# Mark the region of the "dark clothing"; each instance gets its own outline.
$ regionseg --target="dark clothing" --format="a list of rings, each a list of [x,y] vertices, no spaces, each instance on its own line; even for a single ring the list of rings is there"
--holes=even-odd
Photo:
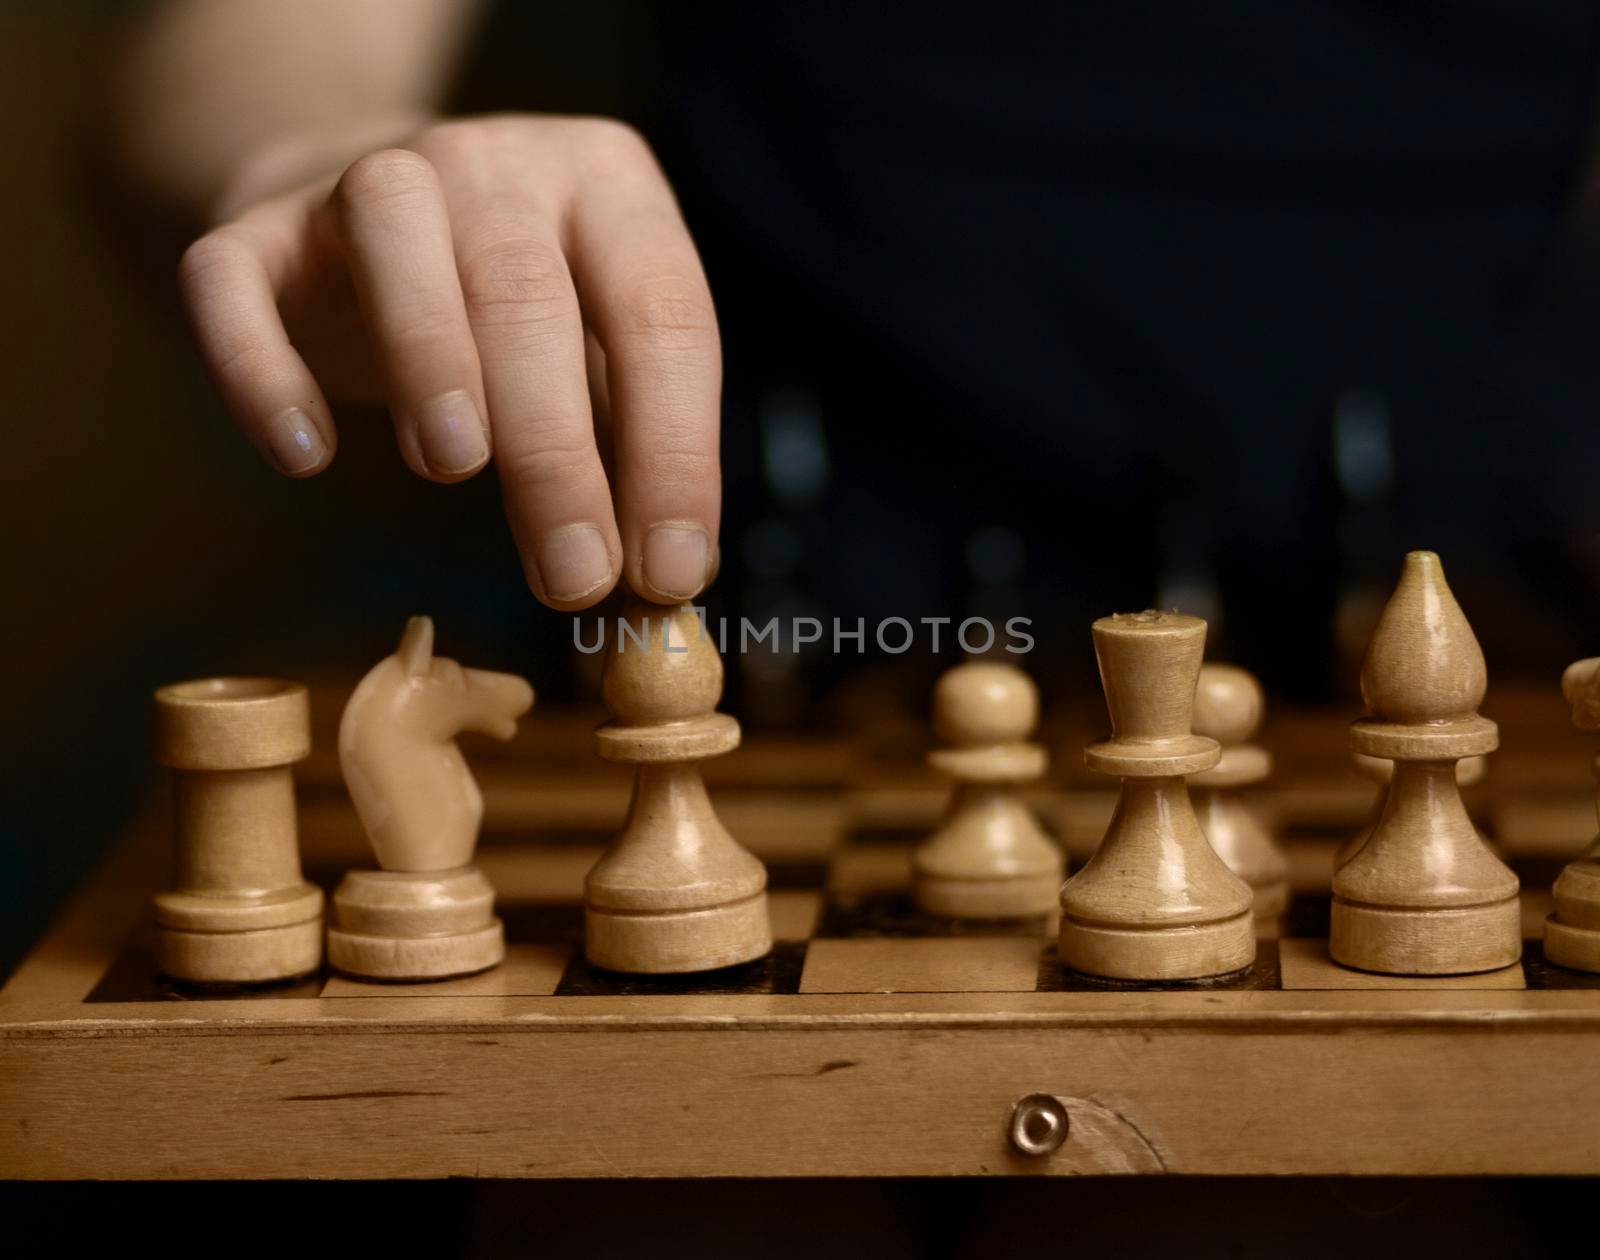
[[[1435,545],[1457,573],[1524,568],[1515,556],[1592,525],[1582,498],[1597,414],[1589,278],[1563,230],[1584,170],[1594,108],[1598,14],[1584,3],[1272,3],[1200,6],[1131,3],[1063,5],[689,4],[661,15],[658,95],[643,116],[682,194],[710,268],[728,345],[730,507],[759,515],[754,443],[766,390],[794,387],[814,397],[834,458],[814,551],[863,559],[845,601],[946,600],[964,579],[953,568],[964,532],[988,522],[1012,524],[1026,541],[1041,608],[1077,612],[1157,598],[1158,581],[1190,572],[1220,582],[1228,625],[1247,651],[1271,653],[1288,614],[1324,636],[1339,581],[1392,581],[1402,546]],[[1373,493],[1338,483],[1334,403],[1354,396],[1379,413],[1390,473]]]

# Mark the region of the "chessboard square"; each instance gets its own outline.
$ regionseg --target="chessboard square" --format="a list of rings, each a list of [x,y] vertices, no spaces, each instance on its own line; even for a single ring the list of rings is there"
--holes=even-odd
[[[330,976],[320,995],[325,998],[410,997],[544,997],[553,995],[567,967],[572,950],[572,946],[551,944],[513,944],[508,946],[505,960],[499,965],[476,975],[424,982],[394,982],[364,981],[338,975]]]
[[[1280,937],[1325,940],[1329,934],[1331,923],[1331,893],[1324,891],[1317,893],[1293,891],[1280,930]]]
[[[584,910],[580,902],[507,902],[503,900],[497,904],[496,910],[503,923],[506,942],[510,945],[579,945],[584,939]]]
[[[1327,942],[1322,940],[1288,939],[1279,942],[1282,987],[1286,990],[1520,990],[1527,987],[1521,963],[1498,970],[1467,975],[1423,976],[1394,976],[1358,971],[1335,964],[1328,952]]]
[[[821,894],[813,890],[791,889],[769,889],[768,898],[769,914],[774,941],[806,941],[814,934],[821,913],[823,902]]]
[[[1543,939],[1529,941],[1524,945],[1523,967],[1527,980],[1527,987],[1532,990],[1600,990],[1600,974],[1581,971],[1551,962],[1545,956]]]
[[[817,939],[810,943],[799,989],[802,994],[980,992],[1031,992],[1035,988],[1041,947],[1036,937],[970,937],[934,939]]]

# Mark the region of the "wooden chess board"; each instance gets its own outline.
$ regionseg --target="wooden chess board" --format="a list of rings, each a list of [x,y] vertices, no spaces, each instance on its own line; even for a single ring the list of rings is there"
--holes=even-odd
[[[960,1175],[1110,1172],[1271,1173],[1600,1173],[1600,979],[1546,964],[1538,943],[1554,875],[1595,833],[1591,737],[1572,730],[1556,688],[1492,690],[1484,711],[1502,722],[1502,750],[1468,803],[1522,880],[1526,953],[1518,966],[1479,976],[1403,980],[1342,970],[1325,952],[1332,850],[1368,815],[1375,788],[1346,768],[1345,713],[1280,714],[1262,736],[1279,768],[1258,802],[1277,821],[1292,868],[1292,906],[1245,974],[1165,988],[1093,981],[1061,967],[1050,920],[968,925],[919,915],[907,896],[909,847],[936,819],[948,788],[921,764],[921,724],[907,714],[838,735],[758,736],[706,769],[721,818],[768,865],[776,946],[768,959],[702,976],[639,979],[598,972],[582,959],[581,881],[626,810],[628,775],[594,758],[587,733],[596,715],[535,712],[513,745],[469,745],[487,805],[479,863],[497,887],[509,943],[505,965],[476,977],[418,985],[366,984],[327,974],[266,989],[188,990],[161,980],[151,965],[148,898],[168,878],[167,814],[158,797],[0,997],[0,1176],[102,1178]],[[345,689],[314,686],[315,753],[300,769],[301,840],[307,874],[327,887],[370,856],[337,774],[332,734]],[[1116,793],[1082,770],[1080,750],[1104,719],[1088,704],[1046,727],[1057,769],[1032,799],[1077,868],[1100,838]],[[1007,1136],[1015,1102],[1040,1092],[1061,1098],[1070,1119],[1067,1142],[1051,1156],[1022,1156]]]

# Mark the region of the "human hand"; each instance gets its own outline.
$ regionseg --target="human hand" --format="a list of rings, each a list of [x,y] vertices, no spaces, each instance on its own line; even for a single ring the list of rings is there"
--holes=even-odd
[[[637,593],[667,603],[692,597],[707,583],[721,511],[718,442],[721,360],[714,308],[698,257],[667,181],[642,138],[623,124],[603,119],[509,114],[423,125],[391,148],[370,145],[351,163],[335,143],[282,145],[242,166],[217,209],[217,226],[190,246],[180,266],[180,283],[206,364],[232,416],[268,459],[290,477],[313,476],[332,460],[337,438],[327,400],[388,403],[401,456],[414,472],[437,482],[461,481],[495,460],[527,581],[538,598],[561,610],[590,607],[624,575]],[[602,455],[613,464],[615,497]]]

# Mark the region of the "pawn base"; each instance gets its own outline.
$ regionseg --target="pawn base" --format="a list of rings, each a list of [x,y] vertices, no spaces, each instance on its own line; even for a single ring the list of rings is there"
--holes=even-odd
[[[1490,903],[1468,907],[1390,908],[1348,901],[1334,895],[1331,916],[1330,953],[1334,961],[1346,967],[1383,974],[1404,975],[1468,974],[1502,969],[1516,963],[1521,955],[1521,917],[1518,896]]]
[[[161,974],[182,981],[206,984],[252,984],[294,979],[316,971],[322,961],[323,921],[320,911],[316,917],[292,924],[256,930],[200,932],[161,926],[157,934],[157,962]]]
[[[958,878],[917,871],[914,876],[913,893],[917,908],[930,915],[957,919],[996,920],[1028,918],[1049,914],[1058,908],[1063,872],[1058,869],[1039,875],[1025,875],[996,878]]]
[[[328,935],[328,958],[333,969],[355,978],[391,981],[425,981],[470,975],[494,967],[505,959],[503,925],[497,917],[487,925],[474,931],[422,938],[399,938],[363,935],[330,928]]]
[[[390,981],[425,981],[474,974],[499,964],[505,957],[503,925],[493,914],[494,890],[478,868],[469,866],[443,872],[350,871],[334,895],[336,922],[328,931],[328,957],[331,967],[352,977]]]
[[[1600,973],[1600,929],[1577,927],[1560,922],[1554,913],[1546,918],[1543,952],[1547,960],[1567,968],[1593,973]]]
[[[588,962],[601,969],[638,974],[671,974],[707,971],[751,961],[767,954],[773,945],[765,891],[748,898],[719,907],[669,912],[637,912],[586,905],[585,916],[585,949]]]
[[[1254,916],[1246,912],[1224,920],[1206,924],[1147,928],[1121,928],[1083,923],[1064,915],[1060,926],[1059,949],[1063,961],[1075,970],[1093,976],[1120,980],[1155,981],[1199,979],[1239,971],[1251,965],[1255,958],[1256,938]]]

